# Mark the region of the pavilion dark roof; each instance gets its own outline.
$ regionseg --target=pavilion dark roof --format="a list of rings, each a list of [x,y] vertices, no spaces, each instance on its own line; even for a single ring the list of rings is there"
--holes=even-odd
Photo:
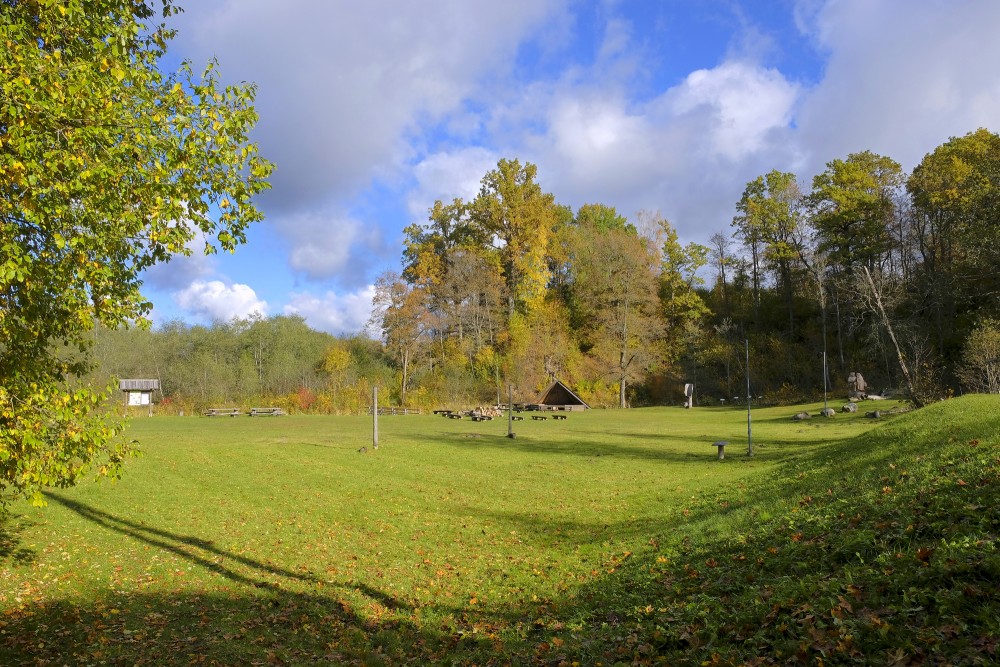
[[[565,405],[582,406],[586,408],[591,408],[588,404],[564,384],[557,380],[550,385],[542,394],[538,402],[540,405]]]

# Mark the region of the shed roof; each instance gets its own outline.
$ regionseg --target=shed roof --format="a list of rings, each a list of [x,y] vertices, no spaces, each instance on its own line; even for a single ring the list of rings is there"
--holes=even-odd
[[[542,405],[578,405],[587,408],[591,408],[588,404],[564,384],[557,380],[550,385],[542,394],[538,402]]]
[[[160,388],[158,379],[122,379],[119,383],[119,387],[121,391],[148,391],[159,390]]]

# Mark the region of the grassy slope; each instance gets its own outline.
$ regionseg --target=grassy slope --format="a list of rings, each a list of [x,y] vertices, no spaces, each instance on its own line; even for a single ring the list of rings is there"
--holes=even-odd
[[[611,663],[667,659],[672,663],[788,661],[867,664],[945,656],[961,662],[990,657],[997,631],[997,482],[1000,400],[985,397],[956,400],[893,420],[868,434],[873,422],[859,417],[791,423],[788,408],[754,412],[755,459],[738,455],[745,442],[745,415],[728,409],[591,412],[560,423],[517,423],[518,439],[507,440],[505,424],[457,422],[429,416],[381,419],[382,446],[378,452],[356,453],[370,442],[367,419],[138,419],[132,429],[146,451],[118,486],[91,485],[52,494],[46,510],[19,507],[0,533],[0,659],[5,664],[50,658],[77,664],[108,662],[157,664],[340,661],[376,663]],[[726,462],[718,463],[708,443],[720,438],[732,441]]]

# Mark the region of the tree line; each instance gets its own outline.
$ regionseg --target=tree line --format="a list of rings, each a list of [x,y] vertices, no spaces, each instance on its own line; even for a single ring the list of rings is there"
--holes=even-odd
[[[681,243],[673,226],[658,213],[640,212],[633,222],[603,204],[586,204],[574,212],[538,186],[536,166],[505,159],[483,177],[478,195],[470,201],[435,202],[427,223],[406,228],[402,273],[385,273],[378,281],[373,322],[396,366],[398,400],[418,388],[434,394],[461,382],[488,398],[510,385],[525,398],[533,395],[552,378],[560,378],[597,405],[661,404],[678,400],[682,383],[693,382],[702,401],[730,400],[741,393],[749,371],[753,394],[779,401],[814,397],[826,384],[843,389],[849,372],[862,371],[876,387],[900,390],[917,405],[959,391],[997,391],[1000,353],[1000,248],[996,220],[1000,205],[1000,136],[982,128],[936,147],[907,175],[893,158],[866,151],[829,161],[807,189],[793,173],[773,170],[748,182],[729,226],[713,235],[709,245]]]
[[[861,371],[874,389],[898,390],[919,405],[955,392],[1000,391],[1000,276],[995,269],[1000,253],[996,216],[1000,202],[1000,136],[981,129],[937,147],[907,176],[893,159],[866,151],[829,162],[806,190],[794,174],[773,170],[749,182],[735,206],[731,226],[712,235],[708,245],[681,242],[675,228],[657,212],[641,212],[631,221],[606,204],[585,204],[574,212],[539,187],[535,165],[504,159],[483,177],[478,195],[470,201],[435,202],[425,223],[406,228],[401,272],[386,272],[377,279],[370,329],[380,337],[337,337],[313,331],[298,317],[249,318],[203,327],[174,322],[155,330],[97,330],[98,380],[128,376],[159,377],[166,403],[193,410],[225,403],[271,403],[293,411],[359,412],[367,409],[374,384],[388,390],[387,402],[422,408],[492,403],[506,399],[509,386],[519,401],[532,401],[554,378],[563,381],[594,406],[679,404],[684,383],[694,383],[698,403],[718,405],[746,400],[747,358],[753,399],[788,402],[818,397],[826,387],[843,393],[849,372]]]

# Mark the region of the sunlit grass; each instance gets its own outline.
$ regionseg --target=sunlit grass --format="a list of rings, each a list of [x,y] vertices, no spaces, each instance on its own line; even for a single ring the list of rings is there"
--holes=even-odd
[[[18,505],[0,537],[0,639],[15,663],[51,659],[78,664],[113,662],[162,664],[338,661],[395,664],[405,661],[458,663],[638,660],[676,653],[741,660],[739,650],[724,642],[719,630],[770,612],[759,598],[760,579],[746,580],[745,563],[780,580],[830,581],[825,569],[843,569],[852,556],[828,565],[822,559],[863,543],[859,559],[881,558],[867,516],[850,525],[857,504],[885,497],[882,468],[894,457],[916,487],[924,480],[918,458],[933,469],[939,452],[926,450],[949,421],[982,452],[996,453],[997,434],[968,436],[960,430],[981,424],[985,408],[968,401],[954,404],[972,412],[890,417],[892,423],[864,437],[877,423],[860,414],[792,423],[790,416],[802,408],[817,413],[819,405],[753,411],[754,458],[748,458],[746,413],[729,407],[576,412],[563,422],[515,422],[516,439],[508,439],[506,420],[480,423],[430,416],[382,417],[378,451],[371,446],[371,417],[219,418],[136,418],[130,431],[145,451],[118,485],[91,484],[52,493],[44,510]],[[697,596],[723,597],[717,585],[746,610],[746,620],[723,603],[713,630],[683,614]],[[789,556],[785,542],[800,548],[814,525],[823,527],[826,551]],[[769,537],[777,531],[790,531],[775,554]],[[730,441],[721,463],[711,442]]]

